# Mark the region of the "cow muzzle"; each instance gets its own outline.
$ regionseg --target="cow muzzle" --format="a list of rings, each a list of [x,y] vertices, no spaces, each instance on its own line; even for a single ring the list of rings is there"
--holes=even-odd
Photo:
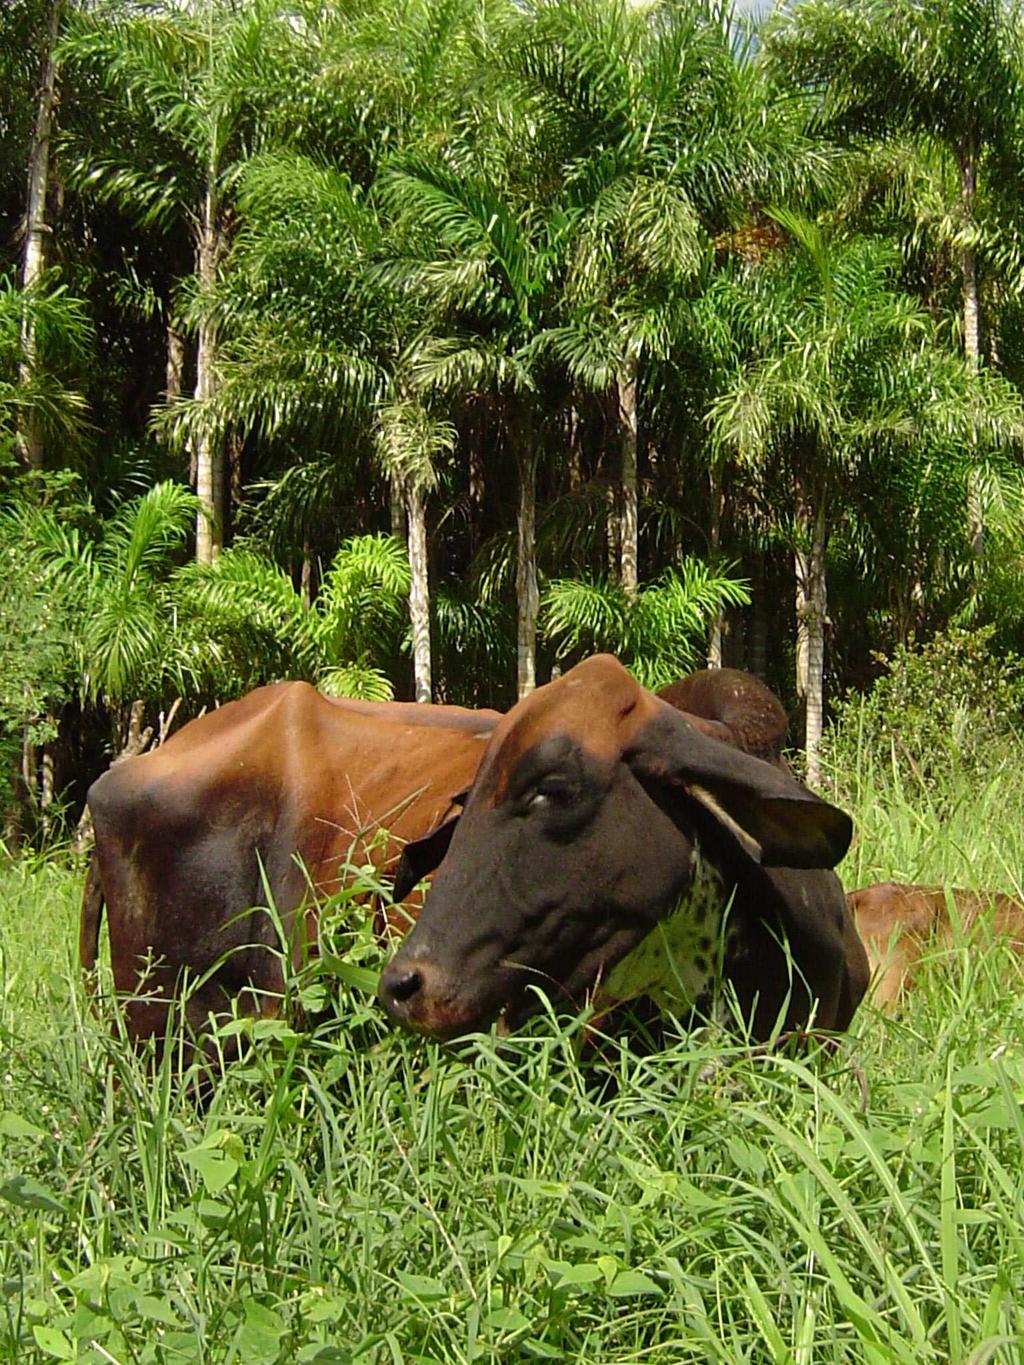
[[[439,965],[431,959],[423,957],[407,957],[400,953],[382,971],[378,989],[378,997],[393,1022],[418,1034],[444,1041],[486,1025],[477,1010],[458,999],[458,993]]]

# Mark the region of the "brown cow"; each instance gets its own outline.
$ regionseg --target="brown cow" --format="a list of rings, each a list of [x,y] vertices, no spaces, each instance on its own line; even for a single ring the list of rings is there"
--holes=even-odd
[[[979,933],[1006,938],[1016,950],[1024,953],[1024,905],[1004,894],[889,882],[876,884],[847,893],[847,902],[868,955],[872,978],[869,998],[879,1009],[894,1010],[924,960],[935,953],[950,949],[956,941],[957,930],[971,938]],[[955,908],[956,925],[950,912],[950,898]]]
[[[189,1020],[196,1029],[231,996],[246,993],[249,1010],[271,1010],[283,983],[273,927],[265,913],[244,913],[266,901],[263,876],[287,933],[311,886],[325,895],[338,887],[338,869],[347,857],[363,863],[380,827],[387,826],[393,838],[371,850],[375,862],[386,865],[406,838],[431,868],[446,849],[460,792],[471,784],[485,739],[501,717],[496,711],[324,698],[304,683],[264,687],[185,726],[159,750],[117,765],[95,783],[89,795],[98,837],[83,899],[79,956],[88,975],[95,967],[103,904],[108,904],[113,972],[117,990],[125,997],[129,1031],[138,1039],[165,1032],[168,997],[183,969],[200,976],[231,954],[190,1001]],[[734,669],[695,674],[665,691],[702,731],[758,753],[776,753],[786,722],[781,708],[762,683]],[[390,929],[404,933],[415,906],[390,912]],[[316,925],[308,919],[307,935],[315,941]]]
[[[749,754],[780,765],[787,732],[787,715],[777,697],[754,675],[731,667],[698,671],[660,690],[657,696],[687,715],[702,733],[721,740]]]
[[[189,997],[188,1018],[193,1031],[203,1027],[210,1012],[221,1013],[227,997],[244,996],[243,1008],[252,1014],[272,1010],[284,984],[277,935],[265,907],[268,888],[289,938],[296,936],[295,914],[309,898],[310,884],[323,895],[337,890],[345,862],[384,864],[398,855],[402,842],[422,836],[453,812],[452,796],[471,784],[484,744],[500,713],[459,708],[345,701],[325,698],[304,682],[265,686],[190,723],[157,750],[112,766],[89,790],[97,840],[82,909],[80,956],[87,973],[95,966],[102,905],[107,904],[114,983],[126,1000],[127,1029],[136,1040],[164,1033],[170,999],[183,970],[209,978]],[[314,941],[317,928],[310,913],[303,928]],[[383,843],[376,837],[383,827],[391,836]]]
[[[844,855],[852,832],[849,818],[775,767],[704,736],[680,713],[638,685],[612,656],[596,656],[519,703],[496,726],[447,850],[411,845],[404,852],[398,892],[445,856],[414,928],[381,976],[380,997],[395,1021],[421,1033],[445,1039],[486,1025],[503,1011],[510,1025],[538,1008],[532,983],[576,1003],[605,983],[622,993],[649,993],[659,958],[673,958],[675,1002],[707,1011],[718,978],[729,982],[755,1039],[766,1039],[776,1027],[800,1028],[812,1017],[823,1028],[845,1028],[867,984],[867,963],[832,866]],[[652,956],[647,948],[659,933],[665,939]]]

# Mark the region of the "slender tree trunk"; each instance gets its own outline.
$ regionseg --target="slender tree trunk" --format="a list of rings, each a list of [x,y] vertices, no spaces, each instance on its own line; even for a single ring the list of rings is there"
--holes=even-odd
[[[710,498],[709,552],[712,563],[717,562],[721,544],[721,527],[724,504],[724,484],[722,467],[713,460],[708,469]],[[724,609],[719,608],[714,614],[710,625],[707,662],[709,668],[721,668],[723,664]]]
[[[817,499],[798,477],[796,492],[797,521],[804,535],[795,553],[797,635],[797,694],[805,706],[805,749],[808,783],[813,786],[820,782],[820,744],[823,728],[824,649],[827,608],[825,509],[824,493],[819,492]]]
[[[580,415],[575,403],[571,403],[568,411],[567,424],[567,461],[566,468],[570,493],[577,493],[583,485],[582,451],[581,447],[582,427]]]
[[[998,371],[1002,369],[1001,346],[1001,328],[1002,312],[1005,305],[1005,291],[1002,285],[996,285],[993,289],[992,306],[989,311],[987,323],[987,337],[988,367],[994,371]]]
[[[627,600],[635,602],[638,592],[638,481],[636,392],[637,388],[637,368],[635,359],[631,359],[617,381],[618,422],[621,444],[621,468],[619,501],[619,524],[620,582]]]
[[[977,369],[980,361],[980,315],[976,251],[973,244],[969,243],[961,249],[962,315],[965,356],[972,368]],[[968,227],[973,226],[976,186],[977,138],[972,132],[966,136],[961,149],[960,163],[962,212]],[[975,561],[980,564],[984,554],[984,519],[979,475],[972,471],[969,475],[967,502],[968,533]],[[977,444],[972,437],[972,448]]]
[[[415,701],[423,703],[431,702],[432,695],[429,590],[429,580],[425,504],[422,487],[417,481],[410,479],[406,487],[406,507],[408,526],[408,551],[410,567],[410,615],[413,651]]]
[[[196,558],[199,563],[211,564],[216,560],[223,545],[224,451],[214,440],[208,422],[203,421],[195,445],[196,492],[201,504],[197,519]],[[214,286],[223,245],[217,222],[217,209],[212,171],[205,194],[203,221],[197,245],[197,267],[200,284],[205,292]],[[198,327],[195,398],[200,402],[207,402],[215,392],[216,339],[213,321],[205,308]]]
[[[229,543],[233,536],[238,512],[241,507],[244,495],[244,481],[242,460],[244,445],[240,433],[234,429],[227,436],[224,449],[224,462],[228,485],[222,504],[224,527],[224,534]]]
[[[486,488],[485,466],[482,447],[482,431],[483,425],[478,412],[472,426],[468,451],[469,536],[469,549],[471,557],[475,555],[480,541]]]
[[[18,823],[20,838],[24,839],[33,831],[40,806],[40,752],[35,745],[29,726],[26,722],[22,727],[22,753],[17,794],[20,802],[20,812]]]
[[[755,553],[752,580],[752,598],[748,645],[747,668],[757,677],[766,680],[768,656],[767,646],[769,623],[767,607],[767,576],[763,551]]]
[[[48,239],[52,231],[46,220],[50,151],[57,101],[55,50],[60,14],[60,0],[51,0],[46,49],[43,58],[31,152],[29,157],[25,236],[21,268],[21,284],[26,291],[36,285],[45,270]],[[44,464],[43,437],[37,417],[29,406],[20,421],[17,436],[17,450],[20,460],[30,468],[41,469]],[[21,338],[22,358],[19,370],[19,382],[26,387],[32,382],[38,362],[35,328],[30,309],[23,314]]]
[[[617,480],[613,478],[609,480],[606,492],[607,513],[606,520],[606,555],[608,580],[613,583],[621,583],[621,531],[622,527],[619,496],[621,488]]]
[[[516,588],[517,602],[517,695],[520,700],[533,691],[536,685],[536,640],[539,605],[535,528],[536,518],[535,464],[534,455],[521,418],[518,414],[512,423],[512,438],[514,443],[518,485]]]
[[[174,321],[169,321],[166,327],[165,394],[166,401],[171,404],[181,397],[183,389],[186,347],[185,338]]]
[[[392,471],[389,476],[389,506],[392,537],[400,543],[406,544],[406,527],[405,494],[402,477],[396,472]]]
[[[53,832],[53,808],[56,795],[56,779],[53,746],[49,744],[43,747],[40,760],[40,774],[39,797],[41,826],[44,839]]]
[[[24,798],[24,807],[26,815],[39,809],[39,781],[37,748],[32,738],[27,723],[22,729],[21,785]]]
[[[303,541],[300,571],[300,596],[304,606],[307,610],[312,606],[314,584],[313,583],[313,559],[312,548],[307,537]]]

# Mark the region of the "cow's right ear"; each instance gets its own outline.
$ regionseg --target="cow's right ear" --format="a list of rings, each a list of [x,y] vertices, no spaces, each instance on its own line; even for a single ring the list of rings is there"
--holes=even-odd
[[[428,834],[416,840],[409,841],[404,847],[395,875],[392,892],[393,902],[398,903],[404,900],[418,883],[438,866],[446,855],[461,814],[454,814]]]

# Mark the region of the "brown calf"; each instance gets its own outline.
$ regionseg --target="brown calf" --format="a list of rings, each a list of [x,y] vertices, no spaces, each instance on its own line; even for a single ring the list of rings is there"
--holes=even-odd
[[[1014,948],[1024,953],[1024,906],[1005,894],[888,882],[876,884],[847,893],[847,902],[868,955],[872,976],[870,999],[880,1009],[893,1010],[927,956],[952,946],[957,932],[950,910],[951,898],[962,934],[981,933],[1007,938]]]

